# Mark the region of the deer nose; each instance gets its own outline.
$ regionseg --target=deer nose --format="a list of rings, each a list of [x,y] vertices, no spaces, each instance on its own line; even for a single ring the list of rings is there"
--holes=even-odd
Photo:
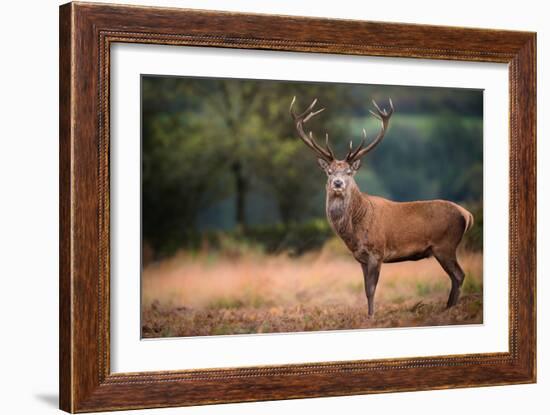
[[[344,184],[342,180],[340,179],[335,179],[333,182],[334,187],[339,188],[341,188],[343,185]]]

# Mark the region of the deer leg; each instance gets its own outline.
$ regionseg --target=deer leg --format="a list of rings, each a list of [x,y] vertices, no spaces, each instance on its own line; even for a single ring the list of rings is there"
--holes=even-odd
[[[446,272],[449,276],[451,280],[451,289],[447,304],[447,308],[454,306],[458,301],[460,294],[460,288],[464,280],[465,274],[458,262],[456,258],[456,254],[445,256],[447,255],[439,255],[434,252],[434,255],[442,267]]]
[[[367,297],[368,303],[368,316],[372,317],[374,313],[374,297],[379,277],[381,263],[377,261],[371,260],[367,263],[361,263],[362,268],[364,277],[365,291]]]

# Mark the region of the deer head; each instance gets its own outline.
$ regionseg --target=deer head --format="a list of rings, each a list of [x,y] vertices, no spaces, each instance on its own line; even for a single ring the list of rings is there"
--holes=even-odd
[[[372,115],[381,121],[381,128],[378,134],[370,144],[366,146],[367,135],[365,129],[362,130],[362,141],[356,149],[353,149],[353,144],[351,140],[349,150],[344,160],[338,160],[335,155],[329,144],[328,134],[326,134],[325,147],[320,146],[316,141],[311,130],[307,135],[304,129],[304,124],[325,109],[314,110],[317,100],[315,98],[303,113],[297,114],[293,109],[296,97],[294,97],[290,106],[290,112],[296,126],[297,131],[302,141],[318,155],[318,163],[321,168],[327,175],[327,191],[334,196],[343,196],[355,183],[353,177],[361,164],[361,158],[381,142],[387,130],[390,118],[394,111],[392,100],[389,98],[390,109],[381,109],[374,100],[372,101],[376,111],[369,111]]]

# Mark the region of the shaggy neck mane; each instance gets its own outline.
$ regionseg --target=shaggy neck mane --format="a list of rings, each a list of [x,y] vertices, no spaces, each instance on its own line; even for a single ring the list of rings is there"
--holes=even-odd
[[[361,221],[368,212],[368,205],[365,201],[366,195],[362,194],[354,182],[344,195],[340,196],[333,195],[327,188],[326,211],[328,219],[334,229],[343,240],[349,243],[353,237],[353,231],[354,225]]]

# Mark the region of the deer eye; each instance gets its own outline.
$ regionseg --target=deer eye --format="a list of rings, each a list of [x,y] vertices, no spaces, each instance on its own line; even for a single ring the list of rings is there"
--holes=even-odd
[[[333,174],[333,171],[330,169],[328,169],[328,173],[329,175]]]
[[[347,169],[346,172],[347,175],[351,175],[352,174],[352,170],[351,169]]]

